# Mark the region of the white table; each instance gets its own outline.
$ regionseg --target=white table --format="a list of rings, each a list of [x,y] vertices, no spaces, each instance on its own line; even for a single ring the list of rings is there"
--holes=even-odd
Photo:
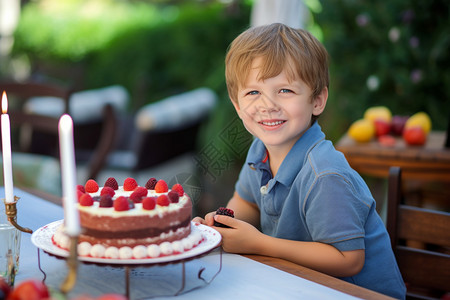
[[[210,284],[198,289],[179,295],[175,299],[351,299],[358,299],[352,296],[255,261],[240,255],[222,253],[222,269]],[[130,299],[145,299],[160,295],[172,295],[176,293],[182,285],[182,263],[159,266],[131,268],[130,275]],[[96,296],[106,293],[125,293],[125,285],[126,273],[124,268],[79,264],[77,283],[68,296],[83,294]],[[63,218],[63,211],[61,207],[30,194],[16,189],[14,194],[21,198],[18,203],[18,224],[35,230],[49,223]],[[186,273],[185,291],[202,284],[197,276],[199,269],[204,268],[203,277],[208,280],[219,270],[220,260],[220,250],[215,250],[209,254],[185,263]],[[16,277],[16,284],[29,278],[42,279],[45,277],[38,267],[38,249],[31,243],[30,234],[22,233],[21,253],[19,271]],[[57,289],[65,279],[67,268],[65,261],[49,255],[39,249],[41,266],[47,276],[45,281],[48,286]],[[172,299],[173,295],[158,299]],[[4,193],[1,186],[0,195]]]

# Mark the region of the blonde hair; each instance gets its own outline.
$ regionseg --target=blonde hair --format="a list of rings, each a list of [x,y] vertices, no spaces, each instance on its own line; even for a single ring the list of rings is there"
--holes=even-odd
[[[258,80],[263,80],[274,77],[285,71],[289,80],[302,79],[312,90],[312,99],[318,96],[324,88],[329,86],[328,61],[328,55],[326,50],[322,44],[312,35],[307,31],[300,29],[294,29],[282,24],[277,23],[269,25],[256,27],[248,29],[239,35],[231,44],[228,50],[225,61],[226,67],[225,75],[228,92],[232,101],[237,101],[238,90],[242,87],[248,76],[253,60],[258,57],[262,57],[263,62],[260,71]]]

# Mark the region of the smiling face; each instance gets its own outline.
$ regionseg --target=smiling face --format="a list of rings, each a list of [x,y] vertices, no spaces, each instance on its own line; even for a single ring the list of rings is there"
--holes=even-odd
[[[311,119],[312,115],[320,115],[325,106],[328,93],[326,87],[317,98],[311,99],[312,90],[305,82],[298,78],[290,80],[285,71],[273,77],[263,80],[259,78],[260,68],[262,62],[262,58],[258,56],[253,62],[245,83],[238,89],[237,98],[232,101],[238,114],[247,130],[253,135],[261,139],[270,153],[279,153],[285,156],[295,143],[311,125]]]

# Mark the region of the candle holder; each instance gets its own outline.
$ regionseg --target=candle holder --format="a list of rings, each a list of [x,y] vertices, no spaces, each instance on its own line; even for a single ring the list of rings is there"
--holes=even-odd
[[[60,289],[64,294],[66,294],[72,290],[76,282],[77,277],[78,259],[77,249],[78,241],[78,236],[71,236],[70,239],[70,249],[69,256],[67,259],[67,265],[69,269],[68,273],[64,282],[61,284]]]
[[[12,225],[20,231],[32,234],[33,232],[31,229],[23,227],[18,224],[16,220],[17,218],[17,203],[20,198],[16,196],[14,196],[14,202],[9,203],[5,202],[5,212],[8,220],[11,224]]]

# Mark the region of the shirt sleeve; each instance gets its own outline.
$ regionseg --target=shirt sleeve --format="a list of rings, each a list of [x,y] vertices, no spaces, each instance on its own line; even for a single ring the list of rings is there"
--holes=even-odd
[[[245,163],[242,168],[240,172],[238,180],[235,185],[235,189],[241,198],[247,201],[252,203],[256,203],[256,200],[252,191],[251,186],[252,188],[251,177],[251,172],[255,172],[255,171],[251,169],[249,165]]]
[[[307,226],[313,240],[319,242],[330,244],[342,251],[347,251],[361,249],[365,249],[364,240],[365,232],[364,227],[370,208],[361,198],[357,193],[351,182],[339,174],[333,173],[318,176],[315,183],[311,187],[303,208]]]

